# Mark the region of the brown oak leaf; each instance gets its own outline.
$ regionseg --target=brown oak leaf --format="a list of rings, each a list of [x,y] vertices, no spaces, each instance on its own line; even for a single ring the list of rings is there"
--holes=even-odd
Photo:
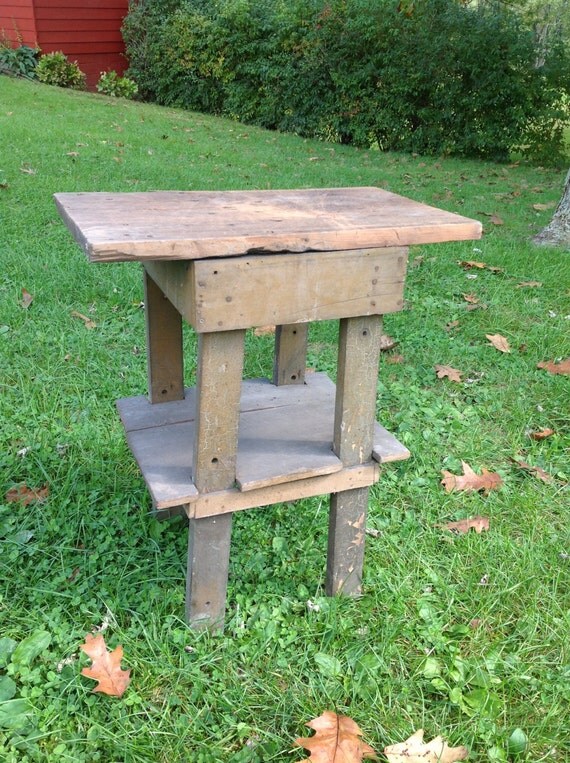
[[[505,353],[509,353],[512,351],[506,338],[499,334],[491,335],[487,333],[486,337],[489,341],[490,345],[501,352]]]
[[[360,739],[362,732],[356,723],[350,718],[346,716],[340,716],[331,711],[325,711],[322,715],[306,724],[309,728],[314,729],[316,733],[313,737],[296,739],[294,743],[309,751],[311,760],[306,759],[301,763],[360,763],[365,758],[377,757],[374,749]]]
[[[530,473],[538,479],[546,483],[552,482],[554,478],[548,473],[540,467],[530,465],[522,460],[512,459],[515,464],[520,468]]]
[[[5,501],[8,503],[16,502],[26,506],[33,502],[45,500],[49,494],[49,486],[46,484],[39,488],[30,488],[25,484],[9,489],[5,496]]]
[[[544,361],[537,364],[537,368],[545,370],[552,374],[559,374],[570,375],[570,358],[566,358],[558,363],[551,361]]]
[[[83,321],[86,328],[91,329],[96,328],[96,324],[93,320],[77,311],[73,310],[70,315]]]
[[[467,748],[461,747],[450,748],[440,735],[426,744],[423,740],[424,732],[421,728],[409,737],[405,742],[389,746],[384,749],[384,754],[390,763],[453,763],[464,760],[469,754]]]
[[[463,475],[454,475],[446,470],[441,470],[444,477],[441,482],[447,492],[457,491],[476,492],[483,491],[486,493],[501,486],[503,482],[499,474],[490,472],[486,469],[482,469],[482,475],[477,475],[467,463],[462,460]]]
[[[528,433],[531,439],[539,441],[547,438],[555,434],[554,429],[547,428],[537,431],[532,431]]]
[[[468,533],[472,529],[479,534],[489,530],[490,522],[488,517],[481,516],[477,516],[456,521],[449,522],[439,526],[452,532],[462,534]]]
[[[33,302],[34,296],[30,293],[24,288],[22,288],[22,299],[20,303],[21,307],[27,310]]]
[[[483,269],[487,268],[486,263],[478,261],[459,261],[459,265],[465,269]]]
[[[122,670],[120,666],[123,655],[123,648],[119,645],[112,652],[108,651],[103,635],[100,633],[95,636],[91,634],[86,635],[84,644],[79,647],[92,659],[92,666],[82,669],[81,674],[99,682],[93,689],[92,692],[101,692],[111,696],[121,697],[130,682],[130,670]]]
[[[447,377],[450,381],[459,382],[459,384],[462,380],[461,375],[464,373],[459,370],[449,366],[436,364],[435,368],[437,375],[437,377],[441,379]]]

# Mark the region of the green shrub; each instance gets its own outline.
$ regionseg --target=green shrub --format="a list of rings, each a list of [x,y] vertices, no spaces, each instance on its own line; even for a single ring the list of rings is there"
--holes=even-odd
[[[63,53],[58,51],[42,55],[36,67],[36,73],[39,80],[46,84],[79,90],[84,90],[86,86],[86,78],[84,73],[80,69],[77,62],[71,62]]]
[[[552,45],[540,66],[536,41],[515,12],[496,3],[471,5],[450,0],[428,0],[404,5],[388,0],[275,0],[271,4],[261,0],[173,0],[167,5],[156,0],[135,1],[123,27],[130,63],[129,75],[135,79],[143,96],[156,102],[227,116],[267,127],[354,145],[427,154],[449,154],[505,160],[514,149],[543,160],[559,158],[563,151],[563,130],[567,115],[563,107],[564,93],[570,91],[570,55],[564,46]]]
[[[97,84],[97,91],[105,95],[124,98],[131,99],[137,94],[138,90],[137,84],[131,78],[119,76],[116,71],[111,70],[106,72],[101,72],[99,80]]]
[[[2,41],[0,44],[0,73],[32,79],[36,76],[35,72],[39,50],[26,45],[20,45],[14,49],[9,42]]]

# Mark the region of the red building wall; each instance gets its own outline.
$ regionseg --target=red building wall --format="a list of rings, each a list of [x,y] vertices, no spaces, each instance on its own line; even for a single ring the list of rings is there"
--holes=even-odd
[[[71,60],[77,61],[78,65],[87,76],[87,86],[93,90],[102,71],[114,70],[122,74],[127,64],[124,54],[124,45],[120,30],[122,22],[128,11],[128,0],[19,0],[0,0],[0,25],[11,40],[15,39],[13,29],[15,24],[25,44],[38,45],[43,53],[62,51]]]

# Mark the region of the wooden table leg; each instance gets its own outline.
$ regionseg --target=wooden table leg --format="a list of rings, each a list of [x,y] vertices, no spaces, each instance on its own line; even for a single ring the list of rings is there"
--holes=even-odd
[[[273,383],[277,386],[291,384],[305,384],[305,374],[308,336],[308,323],[299,323],[297,324],[280,325],[276,327],[274,367],[273,372]]]
[[[182,334],[182,318],[180,314],[148,274],[144,270],[144,284],[147,351],[147,364],[149,399],[151,403],[167,402],[184,398]]]
[[[382,316],[363,317],[342,319],[340,324],[337,387],[336,393],[333,449],[346,467],[371,461],[375,415],[380,341],[382,330]],[[369,492],[369,488],[365,487],[332,494],[330,504],[326,591],[327,595],[343,594],[360,595],[364,552],[365,529]]]
[[[195,439],[193,449],[193,481],[200,494],[230,488],[235,484],[240,395],[243,365],[245,330],[221,332],[200,334],[198,338],[198,365],[197,370]],[[229,561],[232,514],[189,520],[189,533],[186,599],[186,614],[188,622],[196,628],[223,628]]]

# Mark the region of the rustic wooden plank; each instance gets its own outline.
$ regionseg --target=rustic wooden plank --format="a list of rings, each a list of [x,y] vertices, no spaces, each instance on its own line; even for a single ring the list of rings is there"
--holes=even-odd
[[[231,488],[235,484],[238,438],[239,410],[244,351],[245,330],[199,335],[196,399],[196,416],[192,463],[193,481],[199,492],[204,493]],[[186,618],[194,628],[223,628],[230,552],[232,514],[227,514],[220,517],[189,519],[189,533],[186,596]]]
[[[296,384],[304,384],[308,341],[308,323],[299,323],[288,325],[276,325],[273,382],[276,386]]]
[[[146,259],[187,260],[248,254],[262,251],[281,252],[328,251],[411,245],[480,238],[482,227],[479,222],[425,205],[377,188],[337,188],[265,191],[187,192],[168,191],[121,193],[56,193],[55,200],[61,215],[91,260],[112,261]]]
[[[149,398],[152,403],[165,402],[184,399],[183,373],[182,318],[176,309],[146,272],[144,270],[145,319],[146,323],[147,367]]]
[[[201,495],[184,506],[188,517],[212,516],[280,503],[291,502],[315,496],[367,486],[374,484],[379,479],[379,467],[374,462],[345,468],[332,474],[318,476],[265,487],[254,490],[243,492],[236,488]]]
[[[117,406],[127,433],[128,442],[141,470],[157,509],[166,509],[196,500],[198,493],[192,479],[192,449],[189,444],[194,443],[195,388],[185,390],[185,399],[159,405],[151,405],[145,396],[141,396],[119,400]],[[284,435],[279,429],[278,419],[285,415],[290,421],[288,425],[294,442],[282,445],[293,451],[304,439],[314,437],[314,431],[308,431],[311,420],[307,411],[318,411],[321,421],[317,427],[320,431],[322,453],[327,449],[322,443],[332,443],[335,400],[335,385],[323,372],[307,375],[306,384],[275,387],[265,379],[243,381],[240,409],[239,441],[236,470],[251,492],[258,488],[253,483],[253,473],[265,484],[283,483],[284,468],[279,458],[265,462],[266,472],[260,474],[257,455],[259,449],[254,436],[257,427],[256,418],[262,416],[266,433],[270,431],[271,412],[276,413],[275,436],[283,441]],[[409,457],[409,451],[392,435],[375,422],[373,453],[374,460],[384,463]],[[303,467],[310,476],[314,455],[306,458]],[[296,463],[290,462],[293,469]]]
[[[390,313],[402,309],[407,252],[404,248],[365,249],[302,254],[258,255],[201,260],[193,263],[194,279],[194,297],[191,311],[183,311],[197,331],[212,331],[271,324],[275,325],[299,323],[364,315]]]
[[[322,400],[310,405],[304,404],[301,409],[293,409],[289,406],[261,409],[252,414],[240,417],[239,452],[236,479],[240,490],[246,491],[274,484],[278,484],[322,474],[328,474],[341,470],[342,463],[332,450],[331,431],[331,419],[323,414]],[[242,448],[247,457],[242,457]]]
[[[382,323],[381,317],[359,317],[340,320],[338,367],[333,444],[335,451],[346,467],[367,461],[372,457],[378,369]],[[369,489],[365,487],[331,494],[329,520],[326,590],[328,595],[343,594],[360,595],[364,552],[365,530]]]

